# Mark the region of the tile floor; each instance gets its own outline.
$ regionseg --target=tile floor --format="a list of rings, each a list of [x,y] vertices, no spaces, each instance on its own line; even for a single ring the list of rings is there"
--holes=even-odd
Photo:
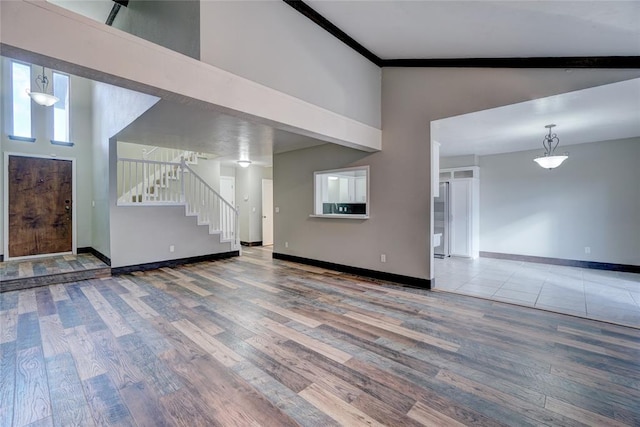
[[[598,270],[486,258],[473,260],[449,257],[444,259],[435,259],[436,289],[532,307],[640,328],[640,274]]]

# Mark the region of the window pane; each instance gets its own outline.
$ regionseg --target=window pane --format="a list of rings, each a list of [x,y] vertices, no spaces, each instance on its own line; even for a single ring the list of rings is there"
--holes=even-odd
[[[53,94],[60,99],[54,106],[54,140],[68,142],[69,140],[69,76],[53,72]]]
[[[30,90],[31,80],[31,67],[28,65],[12,62],[12,90],[13,124],[12,134],[16,136],[25,137],[31,137],[31,100],[26,91]]]

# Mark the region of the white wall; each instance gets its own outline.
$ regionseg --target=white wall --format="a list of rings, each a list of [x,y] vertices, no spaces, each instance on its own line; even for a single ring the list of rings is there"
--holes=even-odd
[[[220,161],[213,159],[205,159],[199,158],[197,164],[189,165],[196,173],[199,176],[210,186],[217,192],[220,193],[220,182],[221,170]]]
[[[32,123],[33,135],[36,139],[35,143],[22,142],[10,140],[7,135],[11,131],[10,114],[10,93],[11,89],[9,69],[11,62],[8,58],[2,58],[2,85],[2,118],[0,122],[0,170],[4,171],[4,152],[10,152],[43,155],[49,155],[54,154],[58,157],[75,158],[76,162],[76,223],[77,247],[92,247],[92,224],[91,205],[93,189],[92,184],[92,161],[91,84],[88,80],[74,76],[70,76],[70,128],[71,140],[75,145],[71,147],[52,145],[49,141],[53,139],[52,118],[52,109],[32,104]],[[0,227],[0,255],[3,251],[4,243],[3,227]],[[34,79],[43,69],[39,67],[34,67],[31,74]],[[0,184],[0,200],[4,200],[4,186]],[[4,209],[0,209],[0,225],[3,220]],[[3,171],[0,183],[4,176]]]
[[[640,138],[560,147],[571,155],[559,168],[550,171],[541,168],[531,160],[541,152],[537,150],[480,157],[480,251],[636,265],[640,265],[640,192],[637,187],[640,182]],[[586,255],[584,247],[590,247],[591,253]]]
[[[440,164],[439,162],[440,169],[454,168],[470,166],[477,166],[479,160],[478,156],[474,155],[460,155],[462,156],[442,157],[440,159]]]
[[[178,102],[187,102],[224,113],[240,116],[279,129],[302,133],[307,136],[369,151],[380,150],[381,132],[379,128],[353,119],[283,92],[271,88],[170,50],[119,30],[94,21],[47,2],[17,0],[0,2],[3,51],[5,55],[39,62],[76,75],[163,97]],[[344,68],[335,78],[342,82],[340,75],[351,72],[359,79],[367,79],[355,66]],[[351,91],[349,85],[338,85],[341,89],[333,91],[329,98],[341,96],[340,91]],[[220,36],[226,43],[235,44],[235,39],[229,34],[223,32]],[[295,53],[315,57],[315,45],[305,52],[299,51]],[[366,110],[370,103],[358,100],[358,106]],[[321,67],[331,63],[329,57],[316,64]],[[316,73],[315,67],[304,74],[305,78]],[[32,28],[47,28],[47,31],[33,31]],[[380,99],[373,95],[373,103]],[[379,90],[379,79],[374,88]],[[287,65],[282,63],[282,69],[287,69]],[[274,6],[280,2],[268,2]],[[263,62],[255,66],[266,66]],[[321,88],[328,91],[332,88]]]
[[[201,1],[201,60],[205,62],[348,117],[378,128],[381,122],[380,99],[381,71],[378,67],[357,53],[282,1]]]
[[[239,208],[239,232],[241,241],[250,243],[262,241],[262,180],[265,175],[269,176],[264,167],[251,165],[246,168],[237,167],[236,172],[236,204]]]
[[[115,168],[116,150],[116,142],[109,140],[115,135],[158,101],[159,98],[103,83],[93,82],[92,88],[93,96],[93,195],[95,202],[95,207],[93,208],[92,237],[93,248],[108,257],[113,255],[111,247],[112,242],[110,216],[110,211],[115,205],[115,196],[117,192],[115,169],[110,177],[110,161],[112,161]],[[114,196],[113,203],[110,205],[110,184]]]

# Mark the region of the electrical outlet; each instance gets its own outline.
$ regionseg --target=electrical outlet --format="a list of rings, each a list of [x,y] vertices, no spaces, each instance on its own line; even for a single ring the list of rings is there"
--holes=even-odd
[[[585,254],[590,254],[591,252],[591,248],[587,246],[584,248]]]
[[[386,254],[381,254],[380,256],[380,260],[382,263],[386,263]]]
[[[275,207],[275,213],[279,213],[280,212],[280,208],[279,207]]]
[[[289,243],[287,242],[285,242],[285,248],[288,248],[289,247]]]
[[[175,250],[175,246],[174,245],[171,245],[169,246],[169,250],[172,254]]]

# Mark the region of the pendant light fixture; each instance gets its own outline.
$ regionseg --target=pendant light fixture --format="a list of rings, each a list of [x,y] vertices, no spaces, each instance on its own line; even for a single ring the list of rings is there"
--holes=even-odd
[[[553,169],[561,165],[568,157],[568,152],[561,155],[556,155],[554,150],[558,147],[559,139],[556,134],[552,133],[552,128],[556,126],[554,123],[544,126],[550,130],[547,136],[546,134],[543,142],[543,146],[545,149],[545,154],[534,159],[534,161],[544,168],[549,169]]]
[[[238,160],[237,162],[239,166],[241,166],[243,168],[247,168],[252,162],[248,160]]]
[[[37,86],[39,90],[37,91],[29,91],[27,88],[27,94],[31,97],[33,101],[40,105],[48,107],[52,106],[59,101],[59,98],[47,92],[49,81],[48,77],[46,76],[44,66],[42,68],[42,74],[37,76],[35,80]]]

